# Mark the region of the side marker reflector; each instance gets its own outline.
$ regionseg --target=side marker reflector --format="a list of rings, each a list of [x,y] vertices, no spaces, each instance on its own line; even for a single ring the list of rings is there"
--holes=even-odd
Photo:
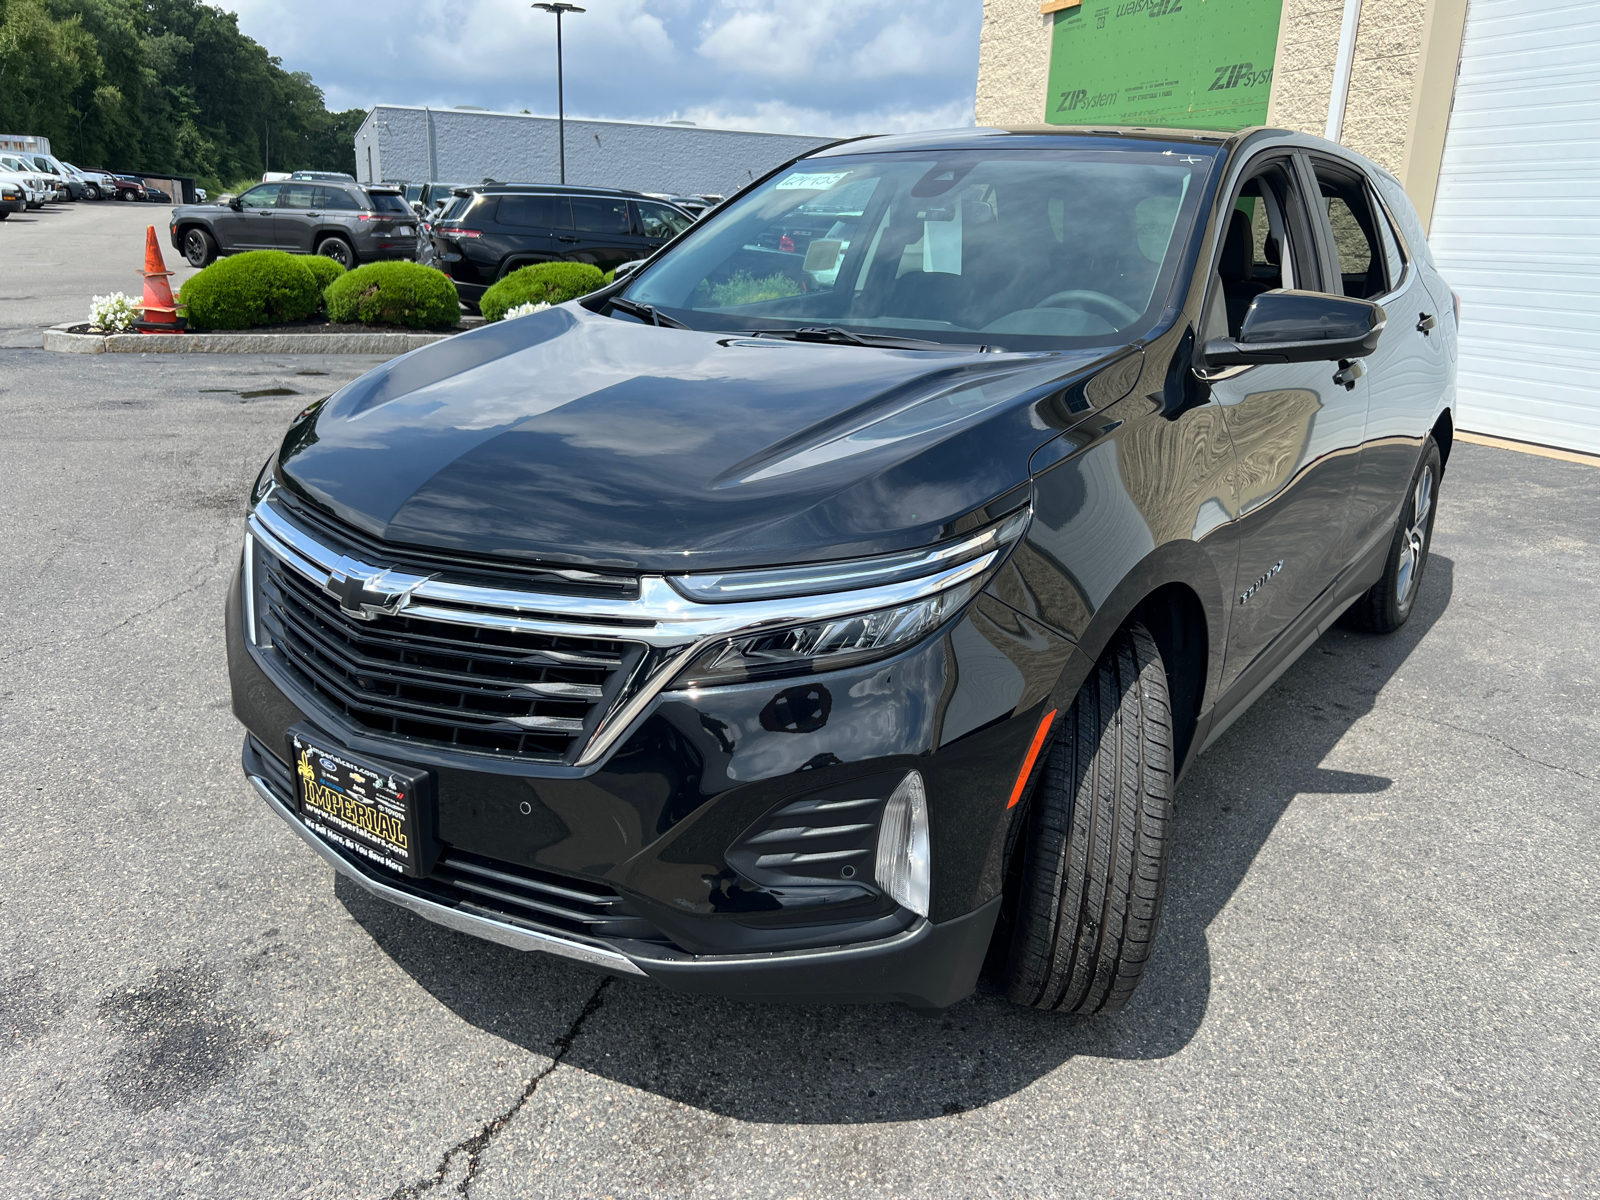
[[[1009,800],[1008,809],[1013,808],[1020,802],[1026,785],[1058,710],[1052,710],[1043,717],[1035,734],[1021,768]]]

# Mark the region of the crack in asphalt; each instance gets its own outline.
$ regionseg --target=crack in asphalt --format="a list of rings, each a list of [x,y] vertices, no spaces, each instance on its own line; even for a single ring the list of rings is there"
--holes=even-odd
[[[553,1042],[556,1051],[548,1065],[529,1079],[520,1095],[510,1107],[481,1126],[477,1132],[446,1150],[432,1174],[412,1184],[403,1185],[390,1194],[387,1200],[414,1200],[444,1183],[457,1156],[466,1156],[465,1175],[454,1189],[459,1196],[466,1197],[479,1167],[483,1154],[493,1141],[526,1104],[540,1085],[562,1062],[588,1018],[601,1007],[603,992],[615,977],[609,975],[603,978],[567,1030]]]
[[[1526,761],[1559,772],[1573,774],[1587,781],[1593,781],[1593,777],[1574,767],[1553,763],[1540,759],[1503,739],[1479,729],[1472,729],[1433,718],[1413,716],[1414,718],[1428,724],[1487,740],[1509,751]]]

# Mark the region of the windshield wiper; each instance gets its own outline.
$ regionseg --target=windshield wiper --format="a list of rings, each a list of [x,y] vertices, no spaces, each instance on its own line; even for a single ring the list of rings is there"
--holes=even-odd
[[[796,329],[761,329],[749,331],[747,337],[773,337],[791,340],[895,349],[986,352],[991,348],[986,345],[971,346],[889,335],[863,335],[835,326],[820,327],[804,327]]]
[[[661,313],[651,305],[626,299],[620,296],[608,298],[607,303],[612,307],[639,318],[657,326],[681,329],[690,329],[688,325],[670,316]]]

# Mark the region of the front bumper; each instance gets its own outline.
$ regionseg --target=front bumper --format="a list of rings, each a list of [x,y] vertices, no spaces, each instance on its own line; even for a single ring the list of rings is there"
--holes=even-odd
[[[1042,709],[1072,652],[1070,644],[985,594],[947,629],[892,659],[801,679],[659,694],[626,725],[604,756],[584,766],[476,753],[374,733],[305,688],[276,650],[247,643],[241,578],[230,591],[227,634],[234,712],[250,731],[244,768],[258,791],[331,864],[375,895],[456,929],[520,948],[558,953],[623,973],[645,975],[677,990],[816,1002],[898,1000],[920,1007],[944,1007],[971,992],[996,919],[1012,820],[1008,796]],[[927,780],[932,833],[932,903],[928,920],[900,907],[874,887],[786,888],[748,873],[732,851],[779,811],[829,794],[881,796],[912,768]],[[435,781],[432,837],[446,849],[440,868],[417,882],[350,858],[312,833],[295,814],[286,735],[305,722],[352,752],[429,770]],[[456,861],[606,891],[633,924],[624,936],[590,924],[553,928],[538,915],[477,902],[449,885]]]
[[[679,993],[726,995],[767,1002],[810,1003],[900,1001],[921,1008],[945,1008],[971,993],[986,954],[1000,905],[999,896],[962,917],[938,925],[923,919],[901,933],[870,942],[783,952],[693,956],[666,946],[611,944],[562,936],[448,905],[335,849],[302,823],[258,740],[248,737],[242,758],[246,777],[262,800],[335,870],[372,895],[445,927],[519,950],[551,953],[616,974],[647,977]]]

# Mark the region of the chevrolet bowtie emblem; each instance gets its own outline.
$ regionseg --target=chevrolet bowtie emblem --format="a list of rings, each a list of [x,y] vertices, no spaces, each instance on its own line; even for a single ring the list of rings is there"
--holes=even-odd
[[[324,592],[338,601],[341,609],[346,615],[359,620],[369,621],[381,616],[397,615],[409,603],[412,593],[431,577],[411,575],[391,570],[369,572],[353,565],[345,569],[333,569],[323,587]]]

